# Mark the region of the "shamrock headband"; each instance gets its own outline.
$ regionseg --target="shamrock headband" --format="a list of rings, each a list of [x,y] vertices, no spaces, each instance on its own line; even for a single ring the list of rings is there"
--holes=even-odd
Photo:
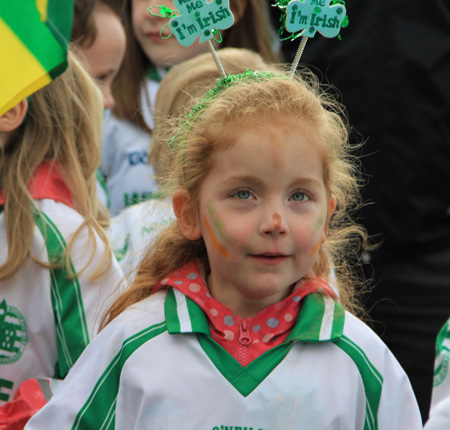
[[[199,37],[199,44],[207,41],[212,55],[222,77],[218,79],[216,86],[200,100],[182,122],[183,134],[181,141],[185,141],[193,123],[216,96],[226,88],[243,79],[266,79],[275,75],[250,71],[237,75],[227,75],[213,46],[211,39],[221,43],[221,35],[219,30],[226,30],[234,24],[234,17],[230,7],[230,0],[173,0],[175,11],[165,6],[150,6],[147,11],[152,15],[171,20],[161,29],[161,34],[168,25],[172,32],[167,38],[174,35],[182,46],[190,46]],[[328,38],[337,37],[341,27],[346,27],[348,22],[344,0],[275,0],[274,5],[282,10],[281,20],[282,24],[278,32],[280,40],[302,38],[288,76],[291,80],[293,78],[308,38],[314,37],[317,32]],[[169,146],[173,151],[180,140],[180,133],[169,140]],[[283,39],[282,35],[285,29],[292,35]],[[153,9],[157,9],[159,13],[152,12]]]
[[[162,28],[161,33],[168,25],[172,33],[167,38],[174,35],[182,46],[190,46],[199,37],[199,44],[207,41],[216,64],[222,76],[226,78],[226,74],[214,48],[211,39],[220,43],[222,39],[219,30],[226,30],[234,24],[234,17],[230,7],[230,0],[173,0],[175,11],[165,6],[150,6],[147,11],[152,15],[171,20]],[[301,41],[290,70],[290,76],[293,77],[297,68],[308,38],[314,37],[317,32],[321,33],[324,37],[331,38],[338,36],[341,28],[348,25],[344,0],[275,0],[274,6],[279,8],[282,12],[280,19],[282,24],[277,34],[280,40],[294,40],[301,36]],[[282,37],[285,30],[292,34],[287,37]],[[159,13],[152,12],[152,9],[157,9]]]

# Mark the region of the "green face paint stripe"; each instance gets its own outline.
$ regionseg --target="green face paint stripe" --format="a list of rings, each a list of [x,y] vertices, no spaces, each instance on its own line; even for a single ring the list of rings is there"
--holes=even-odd
[[[377,416],[381,395],[383,383],[383,379],[381,375],[370,361],[362,349],[344,335],[341,339],[334,341],[335,345],[347,353],[354,362],[358,369],[362,378],[366,394],[367,403],[366,408],[366,423],[364,429],[370,430],[374,430],[378,429]]]
[[[313,225],[311,230],[313,234],[316,234],[320,228],[323,224],[324,220],[322,216],[320,215]]]
[[[199,334],[198,339],[201,347],[211,360],[215,366],[228,381],[242,396],[246,397],[258,387],[272,371],[285,357],[291,348],[293,344],[292,342],[282,344],[266,352],[252,362],[245,368],[238,363],[231,355],[216,342],[208,336]]]
[[[64,378],[72,366],[90,341],[88,327],[82,298],[81,289],[72,262],[70,262],[71,273],[67,273],[67,268],[63,257],[67,246],[63,237],[53,222],[44,214],[34,209],[33,213],[35,222],[45,240],[49,263],[60,265],[50,270],[52,307],[54,312],[57,336],[58,372],[55,377]]]
[[[124,341],[121,349],[112,360],[97,382],[88,399],[77,415],[71,430],[88,428],[109,429],[114,429],[115,409],[116,402],[119,386],[119,382],[122,369],[129,357],[139,348],[147,342],[168,330],[165,322],[163,322],[149,327],[132,336]]]
[[[229,243],[232,241],[230,236],[227,232],[225,226],[223,222],[218,215],[216,210],[212,205],[210,201],[209,200],[206,204],[206,206],[207,210],[210,215],[213,222],[219,234],[223,239]]]

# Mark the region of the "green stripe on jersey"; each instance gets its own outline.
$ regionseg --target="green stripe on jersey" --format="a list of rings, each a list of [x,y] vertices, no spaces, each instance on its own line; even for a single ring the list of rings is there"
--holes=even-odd
[[[273,348],[258,357],[245,367],[244,367],[220,345],[214,340],[210,336],[199,334],[198,339],[202,348],[219,371],[242,396],[246,397],[257,388],[285,357],[292,347],[294,342],[284,343]]]
[[[364,430],[377,430],[378,428],[377,415],[382,391],[383,379],[381,375],[370,361],[362,349],[344,335],[342,338],[334,342],[336,345],[349,355],[356,365],[361,375],[366,395],[366,414]]]
[[[67,246],[63,237],[57,227],[44,213],[34,210],[34,216],[35,222],[45,240],[49,263],[58,267],[50,269],[51,283],[51,295],[56,327],[58,362],[55,377],[63,379],[90,341],[88,327],[80,287],[73,264],[70,261],[70,274],[67,270],[64,258]]]
[[[72,430],[81,430],[85,428],[92,428],[104,430],[113,430],[115,427],[115,410],[121,374],[122,369],[128,359],[137,349],[150,340],[159,335],[167,330],[166,322],[163,322],[149,327],[130,337],[123,342],[122,347],[112,360],[97,382],[87,401],[79,412],[72,427]]]

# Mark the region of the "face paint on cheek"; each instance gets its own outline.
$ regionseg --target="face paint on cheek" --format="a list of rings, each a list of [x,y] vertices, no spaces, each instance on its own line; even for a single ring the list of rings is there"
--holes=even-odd
[[[206,208],[211,217],[212,220],[217,231],[222,238],[228,243],[232,243],[232,240],[229,234],[228,234],[226,230],[223,222],[218,215],[216,210],[212,205],[210,201],[209,200],[206,204]]]
[[[323,224],[324,221],[322,216],[320,215],[311,227],[311,231],[313,235],[317,233]]]
[[[205,216],[204,220],[206,228],[211,240],[211,242],[213,246],[220,254],[226,258],[228,258],[230,254],[228,250],[218,241],[211,228]]]
[[[308,258],[312,257],[313,256],[319,251],[322,240],[323,234],[319,239],[318,241],[313,247],[310,254],[309,253]]]

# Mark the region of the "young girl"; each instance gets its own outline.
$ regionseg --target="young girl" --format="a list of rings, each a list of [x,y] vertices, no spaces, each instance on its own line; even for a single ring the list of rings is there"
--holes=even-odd
[[[208,50],[208,45],[196,42],[189,47],[181,47],[174,35],[167,39],[162,39],[160,33],[162,28],[169,20],[151,15],[147,10],[150,6],[165,5],[173,9],[173,0],[127,0],[124,15],[124,23],[127,36],[127,46],[124,60],[117,77],[113,83],[113,92],[116,103],[112,111],[108,113],[105,119],[102,149],[101,170],[105,177],[111,201],[110,213],[115,216],[126,207],[151,197],[157,190],[158,186],[153,176],[153,167],[147,164],[148,148],[153,127],[153,112],[156,94],[160,80],[171,66]],[[268,12],[268,5],[260,0],[231,0],[230,4],[235,18],[235,25],[224,32],[221,47],[244,47],[260,53],[267,62],[279,62],[280,58],[276,53],[275,33],[272,29]],[[162,35],[167,36],[168,27]]]
[[[122,272],[112,256],[103,227],[107,223],[97,206],[95,172],[99,163],[99,147],[102,117],[102,102],[100,93],[77,60],[70,53],[68,70],[55,80],[23,101],[0,117],[0,374],[0,405],[12,399],[19,385],[30,378],[64,378],[83,350],[98,331],[99,317],[115,288],[122,278]]]
[[[155,103],[155,123],[149,150],[149,162],[153,167],[158,186],[162,186],[164,182],[170,174],[173,154],[166,142],[160,135],[160,130],[164,130],[168,122],[186,109],[194,97],[199,97],[212,87],[220,75],[216,65],[210,53],[204,53],[173,66],[162,80],[158,92]],[[111,219],[111,226],[108,234],[113,248],[125,275],[133,277],[144,252],[157,234],[174,219],[170,195],[135,204],[127,208],[119,215]],[[228,72],[235,73],[244,72],[246,68],[244,64],[256,70],[276,70],[275,66],[266,64],[261,56],[255,52],[241,48],[224,48],[217,52],[223,66]]]
[[[117,73],[122,62],[125,50],[126,37],[120,16],[120,9],[109,0],[74,0],[74,18],[71,36],[72,46],[78,58],[90,73],[98,87],[102,92],[104,108],[112,108],[114,104],[111,88],[111,84]],[[97,190],[99,199],[105,208],[109,209],[110,203],[109,195],[104,178],[99,168],[97,174]]]
[[[118,10],[107,0],[74,0],[74,20],[71,37],[71,41],[79,48],[78,57],[93,77],[103,96],[104,108],[112,108],[114,104],[114,99],[112,95],[111,86],[122,62],[125,51],[126,38],[125,33]]]
[[[176,157],[173,166],[173,206],[178,220],[161,234],[141,265],[133,286],[114,304],[108,315],[108,325],[86,350],[52,401],[30,423],[26,429],[96,429],[100,428],[217,429],[231,428],[276,429],[421,429],[421,420],[408,378],[384,344],[368,327],[346,310],[354,309],[354,286],[345,269],[346,255],[355,248],[355,238],[362,233],[347,215],[358,188],[354,165],[350,162],[346,128],[326,96],[300,78],[291,80],[284,76],[249,71],[241,75],[230,75],[222,80],[191,111],[168,136]],[[339,301],[327,283],[332,261],[336,267]]]

